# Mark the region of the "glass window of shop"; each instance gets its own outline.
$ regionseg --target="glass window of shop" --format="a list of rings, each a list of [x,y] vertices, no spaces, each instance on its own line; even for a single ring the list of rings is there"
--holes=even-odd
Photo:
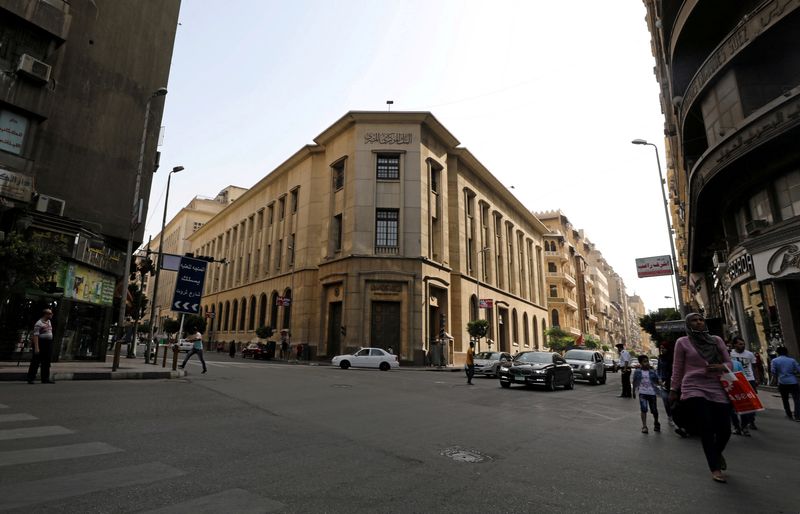
[[[780,213],[780,219],[785,220],[800,215],[800,171],[795,170],[779,178],[775,184],[775,189],[778,209]]]
[[[741,297],[741,305],[743,317],[740,321],[739,330],[753,352],[760,354],[763,362],[767,363],[767,355],[770,349],[770,343],[780,332],[780,328],[773,284],[759,282],[755,280],[748,280],[739,286]]]

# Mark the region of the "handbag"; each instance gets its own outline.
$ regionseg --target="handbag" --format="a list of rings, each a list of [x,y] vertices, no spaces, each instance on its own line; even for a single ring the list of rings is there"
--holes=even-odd
[[[737,414],[746,414],[765,410],[758,396],[745,376],[742,371],[733,372],[725,365],[726,372],[720,376],[720,381],[734,409]]]

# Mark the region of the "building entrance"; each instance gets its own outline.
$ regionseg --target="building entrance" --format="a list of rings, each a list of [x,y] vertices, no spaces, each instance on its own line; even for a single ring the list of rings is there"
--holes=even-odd
[[[390,347],[395,354],[400,354],[401,320],[401,302],[372,301],[370,346],[382,348],[388,351]]]
[[[341,342],[342,330],[342,302],[330,302],[328,309],[328,326],[327,331],[328,335],[327,340],[327,354],[330,356],[334,356],[342,354]]]

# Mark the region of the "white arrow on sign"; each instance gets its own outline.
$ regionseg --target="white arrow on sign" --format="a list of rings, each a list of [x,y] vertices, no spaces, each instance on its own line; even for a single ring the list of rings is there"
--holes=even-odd
[[[196,303],[194,304],[187,302],[176,301],[174,304],[174,308],[177,310],[190,310],[194,312],[199,312],[199,304]]]

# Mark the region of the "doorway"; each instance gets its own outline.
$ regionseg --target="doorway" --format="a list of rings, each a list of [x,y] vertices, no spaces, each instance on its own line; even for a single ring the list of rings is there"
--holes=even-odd
[[[371,323],[370,346],[382,348],[388,351],[391,347],[393,353],[400,354],[401,328],[401,302],[379,301],[373,301],[371,305]]]
[[[327,353],[330,357],[343,353],[341,348],[342,322],[342,302],[330,302],[328,309],[328,325],[327,330],[328,334],[327,341]]]

